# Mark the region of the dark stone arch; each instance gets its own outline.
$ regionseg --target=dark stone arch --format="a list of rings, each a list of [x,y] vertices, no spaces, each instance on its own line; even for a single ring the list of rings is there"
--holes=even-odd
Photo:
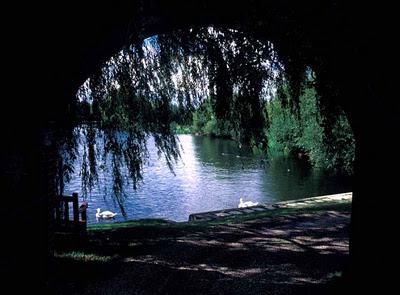
[[[1,148],[1,169],[4,194],[23,203],[18,210],[12,209],[8,213],[13,225],[5,234],[10,236],[12,253],[25,251],[25,239],[15,232],[24,227],[37,236],[27,253],[7,264],[11,273],[19,271],[18,267],[28,261],[41,267],[28,267],[24,274],[36,271],[41,274],[40,279],[44,280],[46,275],[45,262],[47,239],[46,203],[51,192],[51,179],[44,168],[52,150],[47,131],[67,119],[69,107],[78,87],[106,59],[127,43],[158,33],[190,25],[217,25],[241,28],[273,42],[284,55],[310,64],[325,81],[331,81],[330,88],[321,89],[326,97],[345,109],[356,136],[357,146],[351,241],[352,273],[357,283],[366,281],[378,288],[389,279],[382,262],[389,262],[394,252],[391,248],[395,231],[390,203],[397,196],[391,192],[396,182],[396,173],[392,173],[387,158],[389,154],[398,163],[397,143],[388,141],[399,132],[399,105],[394,96],[394,78],[391,71],[395,49],[388,46],[393,38],[394,16],[390,8],[382,5],[351,5],[341,1],[236,1],[189,0],[183,1],[120,1],[115,4],[68,4],[64,6],[36,5],[32,7],[16,7],[12,31],[6,34],[6,58],[10,65],[5,69],[8,74],[9,105],[2,109],[1,123],[3,135],[8,140]],[[336,92],[329,98],[330,89]],[[386,237],[387,242],[382,242],[381,237]]]

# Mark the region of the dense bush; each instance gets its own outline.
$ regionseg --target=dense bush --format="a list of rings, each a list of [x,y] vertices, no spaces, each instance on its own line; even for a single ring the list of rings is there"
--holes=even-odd
[[[318,107],[318,96],[314,87],[308,85],[303,88],[299,100],[298,111],[290,106],[291,95],[287,88],[283,87],[278,92],[277,97],[269,101],[267,105],[267,109],[270,125],[266,133],[268,141],[268,153],[270,157],[285,156],[294,156],[303,159],[307,159],[313,166],[336,172],[352,173],[355,149],[355,140],[350,126],[344,113],[340,111],[332,127],[325,123],[325,118],[321,114]]]

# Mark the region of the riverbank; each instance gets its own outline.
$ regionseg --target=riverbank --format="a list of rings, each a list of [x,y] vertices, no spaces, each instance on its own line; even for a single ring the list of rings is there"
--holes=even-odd
[[[325,207],[329,205],[338,205],[336,204],[351,202],[352,197],[352,193],[343,193],[341,194],[327,195],[294,200],[279,202],[272,204],[259,204],[255,206],[243,208],[235,208],[199,213],[194,213],[189,216],[189,221],[206,221],[226,219],[233,219],[234,222],[238,216],[245,217],[241,219],[250,219],[258,216],[262,217],[263,213],[267,213],[273,210],[277,210],[286,208],[304,208],[309,210],[314,207],[321,208],[318,204],[323,203]],[[282,211],[278,211],[279,214],[282,214]]]
[[[90,227],[85,241],[80,243],[66,243],[73,241],[67,237],[58,236],[56,240],[57,251],[55,257],[54,288],[58,294],[95,294],[102,293],[125,294],[128,289],[130,294],[258,294],[262,293],[283,294],[302,294],[311,290],[320,291],[344,270],[348,257],[348,235],[350,216],[351,199],[340,199],[328,201],[298,202],[299,206],[290,205],[267,211],[227,217],[215,220],[176,223],[160,220],[143,220]]]
[[[238,206],[240,198],[265,204],[285,201],[291,198],[302,198],[310,196],[323,195],[352,190],[352,181],[351,177],[330,174],[317,169],[311,169],[308,165],[294,159],[281,158],[267,161],[254,154],[244,146],[239,150],[236,143],[232,141],[199,136],[183,135],[178,138],[183,149],[180,161],[174,165],[173,174],[163,159],[159,157],[154,138],[149,138],[148,147],[150,158],[148,165],[144,165],[145,171],[143,182],[134,190],[131,183],[123,183],[123,193],[128,197],[123,199],[124,214],[120,209],[118,201],[112,191],[114,183],[111,162],[105,167],[101,177],[102,184],[94,187],[85,200],[90,204],[87,211],[88,225],[108,222],[98,222],[95,217],[96,209],[107,210],[119,213],[114,221],[121,222],[146,218],[160,218],[178,221],[187,221],[190,214],[197,212],[213,211],[225,208],[234,208]],[[77,164],[74,168],[75,172],[70,181],[65,187],[65,195],[71,195],[75,192],[84,193],[80,174],[81,167]],[[83,151],[83,145],[78,149]]]

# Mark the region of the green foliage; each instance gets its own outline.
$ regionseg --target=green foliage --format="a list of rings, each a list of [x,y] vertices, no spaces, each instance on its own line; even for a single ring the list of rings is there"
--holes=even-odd
[[[300,151],[304,151],[308,156],[310,161],[315,167],[328,168],[326,161],[330,161],[327,158],[324,137],[324,130],[321,125],[322,118],[317,105],[318,101],[317,94],[314,87],[310,88],[305,88],[299,100],[300,116],[298,123],[300,131],[299,137],[297,140],[296,146]]]
[[[298,140],[300,136],[300,127],[294,113],[288,107],[284,107],[282,100],[283,96],[287,99],[289,95],[285,89],[280,92],[280,99],[272,100],[267,104],[267,110],[270,124],[268,130],[267,128],[266,136],[268,140],[268,152],[270,157],[287,156],[294,152]]]
[[[332,144],[328,146],[327,151],[327,158],[329,159],[328,168],[337,170],[339,166],[343,168],[341,169],[348,172],[353,172],[353,166],[355,155],[355,140],[352,132],[351,127],[343,111],[338,117],[332,128]]]
[[[193,132],[191,127],[189,126],[182,125],[174,123],[172,123],[172,127],[174,134],[192,134]]]
[[[292,99],[287,86],[283,86],[279,89],[277,97],[269,101],[267,108],[270,125],[265,136],[268,138],[268,152],[270,157],[285,156],[294,156],[299,158],[306,159],[315,167],[337,172],[352,173],[355,149],[355,142],[351,128],[344,114],[340,112],[332,127],[324,123],[325,117],[321,113],[318,106],[319,98],[313,85],[309,83],[304,83],[302,89],[301,94],[298,100],[299,104],[298,109],[294,109],[290,103]]]
[[[336,172],[343,172],[351,174],[353,168],[355,143],[351,128],[344,114],[340,112],[332,126],[326,125],[326,119],[318,108],[319,98],[312,80],[309,78],[302,86],[300,96],[297,100],[297,108],[293,102],[292,93],[287,84],[282,84],[278,90],[275,98],[270,100],[265,107],[269,125],[264,125],[265,137],[268,144],[267,152],[270,158],[285,156],[286,157],[292,156],[308,160],[314,167]],[[194,112],[192,126],[186,128],[194,133],[220,137],[227,137],[237,139],[230,125],[231,121],[227,120],[218,120],[210,98],[208,99]],[[253,145],[257,146],[258,142]]]
[[[225,120],[218,120],[214,109],[212,103],[211,99],[206,99],[203,103],[193,114],[192,129],[193,133],[212,136],[221,137],[225,137],[229,138],[233,137],[233,132],[229,128],[229,121]]]

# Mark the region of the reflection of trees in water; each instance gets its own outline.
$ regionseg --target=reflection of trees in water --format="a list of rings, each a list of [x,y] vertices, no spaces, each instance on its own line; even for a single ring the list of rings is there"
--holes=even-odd
[[[295,199],[320,195],[346,192],[351,190],[352,183],[350,175],[335,175],[329,174],[321,169],[312,168],[309,163],[292,158],[286,158],[282,157],[269,160],[267,164],[263,182],[264,190],[269,192],[270,196],[276,201],[283,200]]]
[[[249,168],[256,168],[258,160],[253,156],[249,147],[243,145],[240,149],[236,142],[231,140],[199,136],[193,138],[196,153],[202,163],[211,164],[217,168],[230,169],[237,170]]]

